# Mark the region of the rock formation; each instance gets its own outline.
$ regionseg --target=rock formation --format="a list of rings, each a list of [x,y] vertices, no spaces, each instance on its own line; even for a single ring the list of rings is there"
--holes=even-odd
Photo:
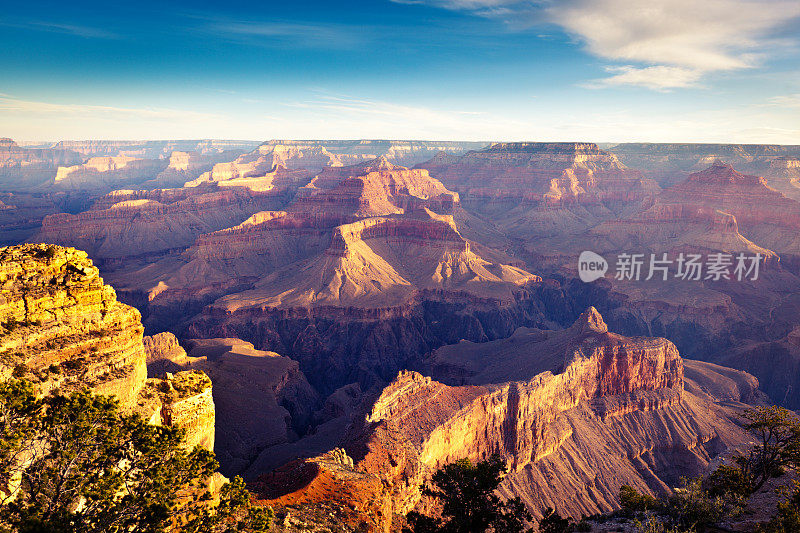
[[[60,166],[52,182],[53,187],[60,190],[76,191],[106,191],[121,188],[152,179],[167,167],[167,161],[159,159],[144,159],[123,155],[119,156],[90,157],[85,163],[71,166]]]
[[[0,138],[0,190],[7,191],[28,191],[41,185],[54,176],[58,167],[62,165],[73,165],[83,162],[80,154],[72,150],[61,148],[33,148],[21,147],[10,138]]]
[[[476,150],[487,146],[486,142],[419,141],[397,140],[312,140],[308,141],[286,140],[270,140],[263,144],[267,146],[281,145],[287,147],[296,147],[305,149],[314,148],[323,148],[328,152],[334,155],[344,165],[350,165],[384,156],[393,163],[408,167],[427,160],[439,153],[459,155],[469,150]]]
[[[297,440],[296,430],[305,428],[319,400],[315,391],[310,387],[295,361],[272,352],[255,350],[252,344],[238,339],[201,339],[188,341],[189,355],[184,351],[171,333],[161,333],[144,342],[148,349],[148,369],[152,372],[166,372],[180,370],[175,376],[197,372],[211,379],[217,424],[217,437],[214,449],[225,475],[241,474],[261,452],[277,445],[286,444]]]
[[[234,150],[242,152],[249,151],[257,147],[259,141],[227,140],[211,139],[213,140],[174,140],[130,141],[108,140],[61,141],[52,145],[53,149],[71,150],[80,153],[84,158],[108,156],[110,157],[125,156],[147,159],[160,159],[169,158],[173,151],[196,152],[202,155],[211,155]]]
[[[466,384],[452,387],[415,372],[404,371],[376,397],[350,429],[344,446],[353,462],[351,494],[359,494],[359,501],[383,502],[388,491],[391,508],[375,504],[373,516],[384,518],[381,525],[388,531],[391,513],[403,514],[424,503],[418,487],[440,466],[464,457],[477,461],[499,452],[510,469],[499,490],[504,497],[520,496],[536,517],[546,506],[555,506],[563,514],[578,517],[616,508],[619,488],[624,483],[646,492],[665,492],[682,476],[702,472],[712,458],[729,447],[748,442],[748,436],[733,420],[732,410],[745,399],[761,400],[751,388],[757,383],[752,377],[710,365],[692,363],[684,376],[684,364],[672,342],[656,338],[628,338],[610,332],[598,312],[591,307],[569,329],[558,331],[524,331],[509,339],[477,345],[443,347],[432,356],[434,372],[444,370],[443,379]],[[275,476],[262,476],[262,492],[272,498],[315,499],[335,498],[329,478],[344,479],[346,474],[335,475],[311,466],[313,461],[304,463],[308,480],[289,488]],[[382,486],[371,489],[371,475],[383,481]]]
[[[113,287],[105,284],[85,252],[69,248],[42,244],[13,246],[0,249],[0,380],[21,376],[33,382],[42,395],[57,389],[63,393],[89,388],[96,394],[116,396],[123,410],[138,412],[153,423],[175,424],[187,429],[189,445],[214,446],[214,405],[211,399],[210,380],[201,372],[181,373],[147,381],[146,354],[139,311],[117,301]]]
[[[217,188],[204,187],[188,189],[158,189],[151,191],[118,190],[99,199],[92,209],[75,215],[64,213],[49,216],[44,219],[41,230],[32,240],[39,242],[52,242],[80,247],[99,260],[125,259],[182,250],[191,245],[198,235],[237,224],[257,211],[281,206],[286,200],[286,190],[255,192],[243,187]]]
[[[703,144],[675,143],[623,143],[608,148],[626,165],[642,170],[647,175],[657,180],[662,187],[668,187],[684,180],[689,173],[701,170],[716,162],[723,162],[747,172],[766,177],[770,185],[784,193],[790,193],[795,188],[789,181],[797,176],[793,161],[800,157],[800,146],[783,145]],[[800,200],[800,189],[793,191]]]
[[[656,194],[658,186],[650,180],[643,178],[640,172],[628,169],[612,154],[601,150],[593,143],[496,143],[485,149],[469,152],[459,157],[441,155],[416,167],[426,169],[447,186],[461,194],[463,203],[468,210],[490,217],[510,235],[524,239],[561,233],[581,231],[613,215],[623,205],[639,202]]]
[[[358,166],[326,169],[310,183],[284,211],[259,213],[241,225],[200,237],[188,252],[193,260],[162,282],[164,288],[149,298],[151,312],[169,316],[171,307],[189,298],[217,298],[189,328],[185,335],[243,337],[259,345],[288,355],[323,372],[328,363],[343,368],[351,365],[335,345],[343,340],[335,330],[357,317],[368,329],[369,338],[387,318],[415,323],[398,357],[407,357],[415,347],[430,343],[431,332],[423,332],[418,317],[429,301],[462,308],[458,315],[480,311],[505,315],[500,330],[529,313],[540,315],[530,307],[525,312],[516,307],[526,296],[525,286],[541,280],[522,269],[483,258],[473,251],[469,242],[460,235],[451,214],[457,205],[458,197],[422,170],[410,170],[393,165],[383,158]],[[361,372],[374,373],[369,364],[362,369],[353,369],[326,386],[338,386],[364,378]],[[485,329],[466,317],[451,319],[471,322],[469,338],[484,339]],[[305,332],[296,341],[289,332],[273,329],[287,327],[288,316]],[[308,320],[337,320],[337,328],[325,327],[326,339]],[[339,353],[331,363],[319,359],[320,342]],[[383,362],[378,373],[388,378],[400,365],[390,359]],[[357,351],[371,353],[377,337],[355,341],[368,344]],[[203,286],[195,286],[197,278],[205,280]],[[258,322],[257,328],[243,326]]]
[[[98,271],[83,251],[49,245],[23,245],[0,248],[0,271],[3,300],[0,309],[4,329],[0,349],[4,355],[2,359],[2,376],[5,380],[14,373],[34,377],[40,381],[45,393],[58,386],[61,390],[79,389],[88,385],[97,393],[117,396],[124,407],[134,405],[146,378],[145,353],[142,343],[142,328],[138,311],[117,301],[114,290],[103,283]]]

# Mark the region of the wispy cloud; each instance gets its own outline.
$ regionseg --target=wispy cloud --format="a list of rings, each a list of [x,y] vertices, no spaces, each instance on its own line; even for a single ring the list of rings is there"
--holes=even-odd
[[[800,110],[800,93],[795,94],[777,96],[773,97],[768,100],[769,104],[780,107],[799,108]]]
[[[591,86],[637,85],[657,90],[695,86],[705,74],[754,67],[776,50],[796,44],[790,28],[797,29],[800,12],[800,3],[794,0],[490,0],[393,0],[398,2],[419,3],[455,10],[465,10],[480,16],[495,16],[506,21],[510,28],[521,29],[553,24],[559,26],[592,54],[605,60],[621,62],[608,80],[591,82]]]
[[[372,29],[351,25],[327,23],[308,23],[285,21],[231,20],[200,15],[190,17],[204,22],[197,30],[220,37],[253,45],[290,47],[295,48],[329,48],[350,49],[360,45],[370,38]]]
[[[395,138],[452,138],[463,137],[467,131],[470,137],[488,135],[486,132],[502,129],[519,132],[530,131],[531,125],[525,121],[475,110],[433,108],[419,105],[407,105],[377,100],[357,98],[345,95],[320,94],[317,98],[301,101],[285,102],[284,105],[292,110],[292,116],[301,121],[314,121],[325,124],[325,131],[352,131],[356,124],[361,138],[376,137],[387,138],[387,134]],[[333,136],[342,137],[341,133]]]
[[[5,20],[0,22],[0,26],[18,28],[46,32],[65,34],[84,38],[107,39],[120,39],[121,36],[105,29],[86,26],[61,23],[43,20]]]
[[[219,117],[218,115],[187,110],[156,108],[134,108],[81,104],[68,104],[39,101],[25,100],[0,94],[0,115],[23,115],[31,117],[43,117],[62,118],[66,116],[80,117],[81,119],[126,120],[132,119],[143,120],[167,120],[200,121]]]
[[[702,74],[696,70],[682,67],[664,66],[663,65],[639,68],[628,65],[616,67],[606,67],[606,71],[613,74],[612,76],[589,81],[581,85],[588,88],[603,88],[624,85],[632,85],[644,87],[658,91],[666,92],[676,88],[697,87]]]

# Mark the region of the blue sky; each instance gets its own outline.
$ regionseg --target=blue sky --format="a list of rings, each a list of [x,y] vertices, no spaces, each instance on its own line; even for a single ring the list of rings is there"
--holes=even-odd
[[[4,5],[0,19],[0,135],[25,140],[102,138],[147,139],[176,138],[403,138],[485,140],[551,140],[800,143],[800,3],[795,0],[407,0],[214,2],[43,2],[35,0]]]

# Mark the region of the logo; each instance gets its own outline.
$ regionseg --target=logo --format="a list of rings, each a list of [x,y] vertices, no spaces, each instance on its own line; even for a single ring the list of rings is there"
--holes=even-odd
[[[592,282],[604,276],[608,269],[608,263],[603,257],[591,251],[584,251],[579,255],[578,266],[579,278],[584,282]]]

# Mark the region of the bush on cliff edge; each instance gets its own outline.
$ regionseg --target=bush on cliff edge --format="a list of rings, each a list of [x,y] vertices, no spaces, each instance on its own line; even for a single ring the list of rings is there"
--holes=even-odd
[[[224,533],[236,531],[263,532],[270,527],[272,510],[253,506],[243,482],[239,477],[222,487],[218,504],[213,502],[207,489],[210,476],[216,471],[218,464],[212,452],[199,447],[187,451],[182,446],[184,432],[180,428],[149,425],[138,415],[120,414],[116,399],[91,394],[86,391],[65,396],[56,394],[37,400],[32,385],[24,380],[12,380],[0,384],[0,533],[49,533],[130,532],[157,533],[165,531]]]

